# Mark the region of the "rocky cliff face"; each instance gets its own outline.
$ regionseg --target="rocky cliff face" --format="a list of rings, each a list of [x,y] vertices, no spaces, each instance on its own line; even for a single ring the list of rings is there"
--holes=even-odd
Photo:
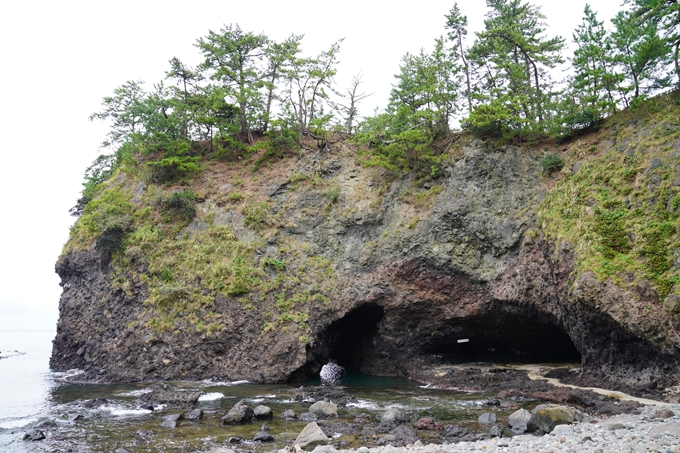
[[[577,255],[571,243],[544,237],[537,213],[547,191],[537,153],[514,147],[496,151],[479,142],[471,142],[444,167],[444,176],[417,189],[409,177],[395,178],[357,164],[353,152],[345,147],[286,163],[241,190],[262,198],[277,220],[260,229],[248,221],[248,213],[221,201],[235,190],[216,166],[202,176],[214,189],[198,201],[196,217],[176,234],[179,254],[195,249],[212,234],[211,251],[204,253],[204,261],[214,261],[220,243],[215,231],[232,235],[224,239],[247,247],[262,282],[243,290],[209,290],[205,274],[180,276],[209,301],[192,309],[189,296],[175,295],[168,286],[154,286],[164,271],[151,250],[136,256],[128,245],[123,253],[103,250],[95,240],[87,247],[67,249],[56,265],[63,285],[58,328],[51,363],[55,369],[82,368],[91,380],[131,381],[157,379],[246,379],[256,383],[301,379],[318,372],[329,359],[370,374],[417,376],[421,369],[439,364],[481,361],[526,362],[581,361],[583,380],[638,390],[675,385],[680,377],[680,344],[673,320],[651,287],[619,284],[587,271],[576,272]],[[127,174],[114,181],[137,211],[144,209],[143,194],[153,190]],[[279,281],[280,293],[268,292],[268,284]]]

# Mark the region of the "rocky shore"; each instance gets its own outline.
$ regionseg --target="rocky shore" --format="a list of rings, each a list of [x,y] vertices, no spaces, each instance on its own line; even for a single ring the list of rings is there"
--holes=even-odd
[[[0,359],[17,356],[24,355],[25,355],[25,353],[14,350],[15,351],[4,350],[0,350]]]

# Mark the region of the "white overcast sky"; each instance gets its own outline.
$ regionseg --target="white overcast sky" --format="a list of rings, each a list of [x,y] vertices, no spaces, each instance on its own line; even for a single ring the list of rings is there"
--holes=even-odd
[[[143,80],[149,85],[162,79],[173,55],[193,65],[201,59],[193,44],[210,30],[218,31],[224,24],[237,23],[246,31],[262,32],[279,41],[292,33],[304,34],[303,49],[310,55],[328,47],[336,40],[344,37],[336,83],[343,90],[355,74],[363,72],[364,91],[376,93],[365,102],[363,114],[372,112],[374,106],[383,107],[403,53],[432,48],[433,39],[444,33],[445,14],[453,7],[453,1],[423,0],[416,2],[377,2],[369,0],[317,1],[282,0],[234,1],[119,0],[106,2],[62,0],[5,0],[0,8],[0,148],[0,310],[0,329],[54,328],[58,316],[59,280],[53,268],[73,220],[67,213],[79,196],[83,171],[100,152],[98,148],[106,132],[105,125],[88,121],[88,116],[99,109],[101,98],[128,79]],[[550,35],[561,35],[570,41],[573,29],[580,22],[585,1],[536,1],[546,16]],[[484,1],[458,1],[460,8],[468,17],[471,31],[480,30],[486,10]],[[607,22],[620,8],[621,0],[594,0],[589,3]]]

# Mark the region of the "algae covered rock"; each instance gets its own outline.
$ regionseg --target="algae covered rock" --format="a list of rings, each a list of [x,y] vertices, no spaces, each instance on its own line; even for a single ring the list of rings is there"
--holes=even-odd
[[[551,432],[557,425],[570,424],[580,422],[583,418],[583,414],[574,408],[566,406],[547,404],[543,404],[538,406],[531,411],[531,417],[528,424],[529,431],[541,430],[547,433]]]
[[[241,400],[233,406],[225,416],[221,418],[221,424],[225,425],[246,424],[251,422],[253,417],[254,413],[253,409],[248,406],[243,400]]]

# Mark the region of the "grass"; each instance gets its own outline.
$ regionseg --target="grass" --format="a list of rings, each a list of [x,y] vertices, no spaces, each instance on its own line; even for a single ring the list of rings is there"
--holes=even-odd
[[[601,279],[612,278],[617,284],[624,284],[624,275],[632,273],[635,277],[634,281],[644,278],[651,282],[662,301],[670,293],[680,293],[680,288],[674,288],[680,277],[673,264],[675,259],[673,252],[680,249],[680,209],[680,188],[672,183],[679,172],[676,168],[680,162],[680,150],[672,146],[680,140],[680,110],[676,104],[655,98],[652,106],[641,106],[645,115],[628,111],[609,119],[608,129],[616,134],[616,145],[601,155],[589,158],[575,175],[568,173],[547,195],[539,209],[539,218],[547,237],[560,241],[565,240],[575,245],[578,259],[576,272],[592,271]],[[660,157],[665,164],[661,167],[651,169],[649,165],[654,157]],[[633,118],[645,118],[643,124],[635,123]],[[594,145],[587,149],[598,150]]]

